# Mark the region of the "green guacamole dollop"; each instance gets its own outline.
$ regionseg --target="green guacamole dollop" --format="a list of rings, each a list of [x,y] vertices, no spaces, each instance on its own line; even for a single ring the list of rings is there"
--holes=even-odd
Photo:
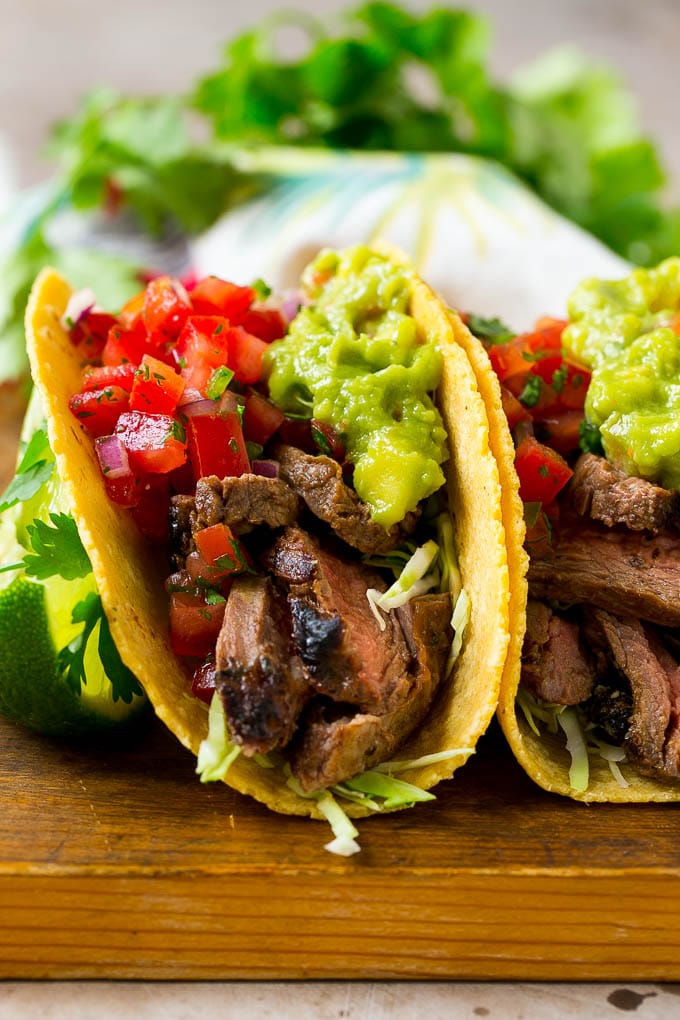
[[[586,280],[574,291],[567,305],[571,322],[563,334],[564,346],[593,371],[585,407],[587,417],[599,427],[605,452],[611,461],[628,473],[656,481],[668,488],[680,489],[680,339],[676,333],[680,308],[680,258],[669,258],[653,269],[637,269],[619,281]]]
[[[387,528],[403,519],[420,501],[440,488],[445,480],[441,466],[448,456],[445,432],[441,417],[430,396],[440,383],[442,358],[434,340],[423,342],[418,336],[415,322],[409,311],[412,272],[362,245],[339,252],[325,250],[304,270],[303,286],[312,301],[294,319],[287,337],[272,344],[266,354],[270,397],[283,411],[312,417],[344,434],[348,457],[354,465],[354,486],[359,496],[369,505],[372,518]]]

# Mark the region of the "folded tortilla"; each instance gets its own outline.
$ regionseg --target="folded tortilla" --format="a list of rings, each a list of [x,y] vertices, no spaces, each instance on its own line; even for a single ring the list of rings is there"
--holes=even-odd
[[[443,374],[437,400],[449,436],[450,456],[446,466],[448,492],[463,586],[470,597],[471,611],[461,653],[450,676],[442,681],[426,719],[398,750],[400,760],[460,748],[460,755],[399,774],[401,778],[426,790],[452,775],[469,756],[494,714],[508,655],[518,661],[518,634],[511,634],[510,621],[522,618],[522,587],[510,588],[523,572],[520,540],[506,541],[505,527],[516,528],[516,503],[501,491],[497,451],[493,450],[501,424],[490,425],[487,408],[492,406],[484,391],[489,382],[475,362],[486,358],[481,346],[414,273],[410,309],[422,337],[436,340],[443,352]],[[28,350],[33,378],[45,408],[49,436],[65,492],[92,565],[113,638],[124,662],[137,675],[160,719],[194,755],[208,732],[208,707],[191,694],[186,677],[168,642],[167,602],[163,587],[166,571],[126,513],[107,498],[93,443],[68,409],[68,399],[81,388],[80,360],[60,322],[72,291],[54,270],[42,271],[32,290],[26,317]],[[279,812],[322,817],[315,801],[292,792],[281,769],[266,769],[241,754],[230,767],[225,782]],[[342,804],[348,815],[359,818],[371,812],[362,804]]]
[[[563,732],[552,733],[543,728],[538,736],[532,729],[517,702],[521,676],[521,655],[526,623],[527,581],[528,556],[523,546],[525,534],[523,504],[519,496],[519,483],[514,466],[515,449],[502,406],[500,384],[484,351],[457,316],[453,314],[451,321],[457,342],[465,349],[475,374],[479,390],[486,404],[489,427],[489,444],[498,464],[502,489],[502,518],[506,537],[510,591],[509,650],[503,674],[497,714],[501,727],[515,757],[531,779],[545,790],[586,802],[639,803],[657,801],[680,801],[680,784],[646,777],[625,761],[617,763],[621,773],[628,785],[624,787],[616,779],[606,761],[601,756],[589,755],[589,782],[586,790],[579,792],[571,787],[569,775],[571,757],[566,748],[566,738]]]

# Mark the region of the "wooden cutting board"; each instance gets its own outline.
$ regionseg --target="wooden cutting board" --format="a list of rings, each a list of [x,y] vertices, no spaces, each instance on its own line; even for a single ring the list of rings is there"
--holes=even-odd
[[[440,787],[436,803],[360,823],[361,854],[340,860],[322,849],[330,834],[324,823],[278,816],[220,784],[201,786],[193,772],[193,760],[158,723],[151,721],[123,747],[67,745],[0,723],[0,978],[152,978],[169,979],[394,978],[678,980],[680,976],[680,819],[675,806],[588,806],[547,795],[533,785],[514,762],[495,727],[453,781]]]

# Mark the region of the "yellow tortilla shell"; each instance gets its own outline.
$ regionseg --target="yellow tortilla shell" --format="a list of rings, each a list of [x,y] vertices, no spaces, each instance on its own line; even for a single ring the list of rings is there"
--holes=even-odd
[[[207,707],[192,695],[186,678],[167,641],[167,602],[163,587],[165,571],[127,513],[108,500],[92,442],[68,409],[68,399],[82,387],[79,359],[60,321],[72,291],[57,273],[47,268],[38,278],[31,293],[26,315],[27,343],[33,378],[46,412],[49,436],[62,483],[95,575],[112,634],[124,662],[140,680],[159,718],[194,755],[209,728]],[[471,616],[460,656],[450,678],[443,682],[425,722],[399,750],[398,758],[409,758],[461,747],[461,753],[449,760],[403,773],[404,778],[426,790],[451,775],[468,757],[496,709],[509,638],[509,578],[498,466],[490,447],[487,413],[471,364],[439,299],[414,275],[411,310],[424,336],[437,338],[444,355],[444,371],[438,400],[449,435],[448,485],[463,583],[471,599]],[[265,769],[241,755],[230,768],[225,782],[279,812],[321,817],[317,804],[290,791],[280,768]],[[343,803],[344,810],[355,818],[370,813],[364,806]]]

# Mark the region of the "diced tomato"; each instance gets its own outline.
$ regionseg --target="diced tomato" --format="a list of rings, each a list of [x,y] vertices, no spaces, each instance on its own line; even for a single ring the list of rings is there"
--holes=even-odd
[[[286,335],[288,326],[286,319],[278,309],[266,307],[256,307],[248,310],[240,323],[246,331],[269,343]]]
[[[540,440],[546,443],[561,454],[565,455],[579,448],[580,433],[579,429],[584,417],[582,410],[569,409],[544,419],[536,427],[537,434]]]
[[[206,704],[210,704],[216,688],[216,666],[214,658],[210,658],[196,669],[193,674],[191,688],[192,694]]]
[[[245,549],[239,540],[225,523],[219,523],[196,532],[195,537],[196,545],[199,552],[209,566],[216,569],[224,576],[252,571],[252,565]]]
[[[312,419],[311,424],[311,436],[317,448],[324,454],[338,461],[344,461],[346,454],[346,442],[344,434],[328,424]]]
[[[164,543],[169,539],[169,528],[170,486],[166,475],[152,475],[141,480],[137,488],[137,499],[131,511],[133,518],[142,534],[153,542]]]
[[[195,479],[215,474],[219,478],[242,475],[251,469],[238,413],[233,411],[215,414],[193,416],[187,420],[187,429],[189,457],[192,464]]]
[[[137,330],[127,330],[117,323],[110,331],[105,345],[102,352],[102,363],[106,366],[114,366],[129,363],[138,366],[146,350],[144,334]]]
[[[145,291],[142,290],[127,302],[121,310],[118,316],[118,320],[123,329],[129,331],[143,326],[142,319],[142,314],[144,305]]]
[[[312,438],[311,429],[311,419],[299,419],[286,417],[278,430],[278,436],[283,443],[294,446],[308,453],[313,454],[319,451]]]
[[[76,394],[69,399],[69,408],[74,415],[94,437],[106,436],[112,433],[121,414],[129,409],[129,393],[121,387],[115,385]]]
[[[587,392],[591,379],[591,373],[583,366],[571,360],[565,359],[562,372],[564,377],[560,380],[559,399],[561,406],[568,409],[583,409]]]
[[[246,398],[243,416],[243,431],[246,439],[259,444],[265,446],[285,419],[285,415],[262,395],[256,392],[251,392]]]
[[[69,331],[70,338],[79,351],[84,360],[95,360],[99,358],[106,342],[109,331],[116,323],[116,318],[112,315],[100,312],[89,311]]]
[[[131,364],[120,364],[118,365],[97,367],[88,365],[83,371],[83,380],[82,387],[83,391],[90,391],[103,388],[107,386],[115,385],[130,392],[134,381],[135,367]]]
[[[527,520],[527,527],[525,541],[526,551],[534,558],[545,558],[553,553],[553,535],[559,519],[559,504],[554,502],[546,508],[537,504],[530,506],[534,512],[532,521]],[[525,506],[525,514],[529,508]]]
[[[176,654],[204,657],[213,651],[222,625],[226,603],[223,598],[216,596],[214,601],[209,601],[205,591],[199,588],[188,591],[170,591],[170,634],[171,646]]]
[[[262,374],[262,363],[264,354],[268,347],[267,343],[249,333],[240,326],[233,326],[227,332],[228,353],[227,366],[234,371],[234,375],[237,382],[245,384],[251,384],[259,381]]]
[[[105,474],[103,475],[106,491],[109,498],[118,505],[129,508],[135,506],[139,497],[140,480],[132,472],[116,478],[112,478]]]
[[[200,315],[218,315],[226,317],[232,325],[239,324],[257,296],[255,291],[249,287],[242,287],[214,276],[209,276],[198,281],[191,291],[191,300],[194,310]]]
[[[539,442],[532,436],[526,436],[518,447],[515,454],[515,465],[520,483],[520,496],[524,502],[538,502],[545,505],[550,504],[574,473],[562,456],[551,448]]]
[[[140,365],[135,371],[134,380],[130,396],[130,409],[159,414],[172,414],[176,408],[185,386],[185,380],[170,367],[149,354],[145,354]]]
[[[137,411],[131,411],[121,415],[115,429],[128,452],[131,467],[138,474],[168,473],[183,464],[186,458],[187,447],[185,429],[179,422],[169,415],[155,414],[147,414]]]
[[[187,389],[193,389],[206,396],[208,384],[215,369],[227,365],[228,355],[227,332],[229,328],[228,321],[222,316],[192,316],[186,322],[178,339],[175,350],[175,356],[181,368],[181,375],[185,382]]]
[[[193,309],[189,297],[181,283],[177,280],[168,276],[160,276],[150,281],[145,288],[142,312],[142,320],[147,331],[149,344],[153,347],[157,347],[177,339],[183,326]]]
[[[519,421],[527,420],[531,420],[531,416],[528,410],[506,386],[500,385],[503,410],[506,416],[510,430],[513,430]]]

